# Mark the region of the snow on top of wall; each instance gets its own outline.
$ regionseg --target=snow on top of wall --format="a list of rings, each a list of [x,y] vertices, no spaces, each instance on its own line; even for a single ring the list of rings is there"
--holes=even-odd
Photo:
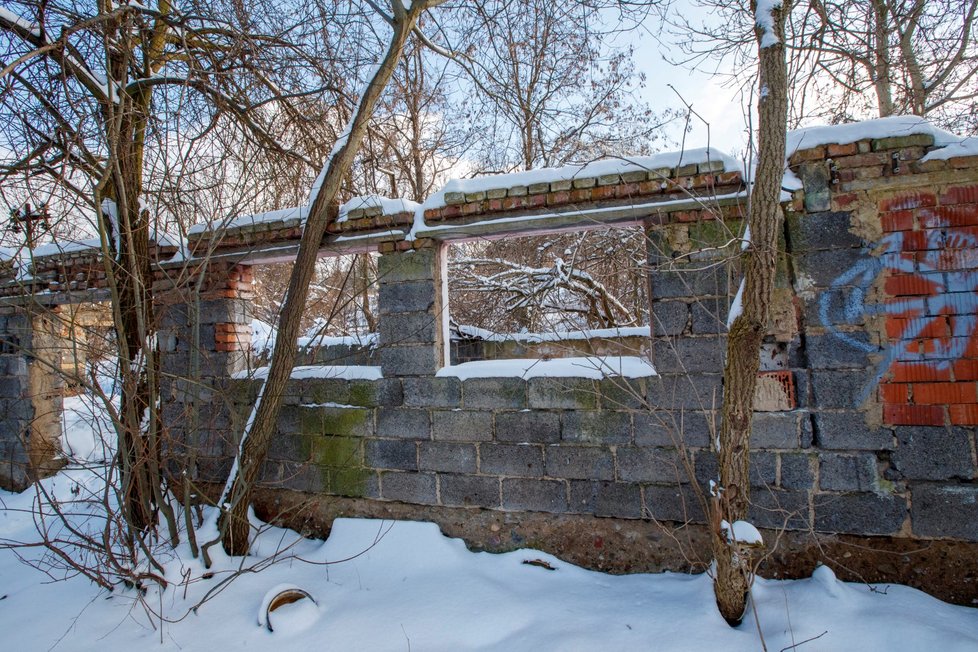
[[[236,218],[214,224],[205,222],[194,225],[188,230],[188,234],[194,234],[221,229],[227,230],[241,227],[294,219],[304,222],[308,213],[308,206],[302,206],[275,210],[266,212],[240,216]]]
[[[324,379],[363,380],[379,380],[383,378],[381,367],[377,366],[351,365],[309,365],[307,366],[296,366],[292,371],[290,379],[309,379],[313,378]],[[232,377],[236,379],[262,379],[267,378],[269,367],[261,367],[250,372],[246,370],[234,373]]]
[[[606,175],[645,170],[716,161],[723,162],[726,171],[741,170],[742,166],[738,160],[713,148],[696,148],[682,151],[668,152],[647,156],[606,158],[581,165],[570,165],[557,168],[543,168],[506,174],[481,176],[468,179],[452,179],[439,191],[428,198],[418,211],[445,206],[445,194],[450,192],[473,193],[495,189],[582,178],[591,178]]]
[[[413,213],[422,205],[416,202],[401,198],[393,199],[374,194],[354,197],[340,206],[338,222],[342,222],[347,220],[349,212],[360,209],[379,207],[384,215],[390,215],[407,212]]]
[[[892,116],[877,119],[838,125],[827,125],[810,127],[789,131],[787,135],[786,158],[797,151],[829,144],[846,144],[868,139],[877,139],[922,134],[933,135],[936,146],[943,146],[959,143],[962,139],[958,136],[938,128],[919,116]]]
[[[952,158],[959,157],[978,156],[978,137],[971,136],[963,139],[958,142],[948,144],[925,155],[920,161],[937,160],[946,160]]]
[[[531,343],[556,342],[562,341],[600,339],[631,337],[647,337],[651,334],[648,326],[566,331],[557,331],[545,333],[532,333],[528,332],[514,333],[499,333],[469,325],[458,325],[455,330],[462,336],[494,342],[504,342],[511,341]]]
[[[463,380],[471,378],[486,378],[515,377],[527,379],[538,377],[565,378],[584,378],[599,379],[607,377],[641,378],[657,375],[655,369],[648,360],[635,356],[597,356],[595,357],[576,357],[546,360],[528,359],[492,360],[470,362],[442,368],[436,373],[436,377],[457,377]]]
[[[297,340],[299,348],[304,349],[316,347],[343,346],[354,346],[371,347],[376,346],[378,339],[378,333],[366,333],[341,336],[317,335],[299,337]]]
[[[99,249],[102,247],[100,238],[82,240],[62,239],[57,241],[40,245],[36,247],[32,250],[33,257],[41,257],[86,250],[89,249]]]

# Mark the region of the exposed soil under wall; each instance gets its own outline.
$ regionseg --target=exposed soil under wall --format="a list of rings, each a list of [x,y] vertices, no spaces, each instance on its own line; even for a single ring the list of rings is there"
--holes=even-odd
[[[701,525],[679,526],[645,520],[610,519],[587,516],[409,505],[400,503],[318,496],[283,490],[259,489],[255,496],[255,510],[260,518],[290,527],[311,536],[326,537],[336,517],[359,517],[436,522],[447,536],[462,538],[472,550],[502,552],[527,547],[538,549],[580,566],[612,573],[656,572],[660,571],[703,572],[709,559],[706,529]],[[898,583],[912,586],[951,603],[978,607],[978,544],[966,542],[764,531],[765,540],[771,549],[760,568],[760,575],[770,578],[808,578],[819,563],[829,565],[841,580],[871,583]]]

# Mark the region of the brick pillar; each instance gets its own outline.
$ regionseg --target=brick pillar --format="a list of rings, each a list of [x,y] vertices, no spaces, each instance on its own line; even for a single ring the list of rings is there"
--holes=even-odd
[[[240,415],[234,408],[235,398],[231,391],[233,374],[248,369],[251,340],[250,322],[253,278],[250,266],[211,261],[207,266],[200,293],[196,293],[197,275],[191,275],[191,281],[177,288],[166,278],[158,280],[156,294],[161,356],[161,372],[162,420],[170,442],[169,471],[175,474],[186,472],[194,479],[223,481],[236,446],[236,439],[241,430]]]
[[[415,243],[420,248],[403,251],[394,250],[382,251],[378,265],[380,326],[380,360],[385,377],[414,376],[429,376],[446,364],[447,296],[445,285],[445,248],[440,242]]]
[[[58,371],[61,367],[62,347],[58,336],[60,332],[56,308],[31,313],[20,307],[7,306],[0,308],[0,487],[8,490],[21,491],[37,478],[50,475],[63,465],[60,445],[63,380]]]

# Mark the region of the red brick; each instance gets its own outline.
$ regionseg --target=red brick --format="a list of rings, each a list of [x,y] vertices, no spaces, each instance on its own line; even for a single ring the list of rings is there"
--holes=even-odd
[[[503,199],[494,199],[488,200],[488,210],[494,212],[503,210]]]
[[[840,208],[846,208],[857,202],[859,198],[858,193],[848,193],[846,194],[837,195],[833,197],[833,203]]]
[[[527,206],[526,197],[508,197],[503,200],[503,209],[508,210],[520,209]]]
[[[812,148],[799,150],[791,155],[790,160],[792,164],[801,162],[821,160],[826,157],[826,150],[824,146],[817,146]]]
[[[591,188],[581,188],[579,189],[572,189],[570,192],[570,201],[575,203],[580,202],[585,202],[591,200]]]
[[[483,212],[483,202],[474,202],[461,205],[461,211],[462,215],[467,216],[478,214]]]
[[[970,271],[978,268],[978,250],[972,249],[951,248],[953,244],[957,244],[953,238],[948,238],[947,248],[937,253],[935,262],[933,254],[918,254],[918,262],[933,265],[938,271],[948,271],[961,270]]]
[[[880,383],[879,390],[881,402],[889,404],[909,404],[909,384],[899,383]]]
[[[890,366],[889,373],[891,382],[934,382],[951,380],[951,368],[946,365],[938,365],[932,362],[895,362]]]
[[[711,174],[706,174],[702,175],[698,175],[692,178],[692,187],[701,189],[704,188],[713,188],[716,184],[716,178]]]
[[[856,143],[850,143],[846,144],[829,144],[827,147],[827,152],[830,157],[845,156],[854,155],[858,153],[858,149]]]
[[[887,164],[891,161],[889,157],[886,153],[876,152],[874,153],[858,154],[854,155],[834,158],[833,161],[835,168],[842,170],[854,168],[863,168],[877,165],[882,173],[882,166]]]
[[[547,194],[543,193],[535,195],[531,195],[527,197],[527,203],[530,208],[541,208],[547,205]]]
[[[591,189],[591,196],[592,200],[612,199],[615,195],[615,186],[598,186]]]
[[[897,274],[889,276],[886,280],[884,288],[887,294],[894,296],[931,295],[935,293],[938,286],[934,283],[919,275],[907,274]]]
[[[880,200],[878,208],[882,211],[892,211],[936,206],[937,203],[935,194],[930,192],[914,191],[900,193],[892,197]]]
[[[954,169],[961,169],[978,167],[978,156],[961,156],[957,157],[953,157],[947,160],[947,164]]]
[[[456,218],[462,215],[462,209],[460,205],[449,205],[441,208],[441,219],[449,219]]]
[[[946,192],[941,195],[940,200],[941,205],[962,204],[971,204],[978,203],[978,185],[968,185],[966,186],[959,186],[948,188]]]
[[[728,172],[723,172],[717,175],[716,178],[717,185],[739,185],[743,183],[742,173],[739,171],[730,171]]]
[[[551,192],[546,195],[546,204],[549,206],[560,205],[569,203],[570,199],[570,191],[557,191],[555,192]]]
[[[913,384],[913,403],[919,405],[942,405],[972,403],[978,402],[978,393],[976,393],[976,386],[974,382],[948,382],[944,383]]]
[[[939,231],[928,230],[928,231],[902,231],[902,251],[920,251],[940,248],[943,241],[943,239]]]
[[[619,198],[628,198],[640,195],[639,194],[639,183],[628,183],[626,184],[620,184],[615,187],[615,195]]]
[[[978,380],[978,360],[974,359],[960,359],[953,362],[953,369],[954,379],[960,381]]]
[[[424,220],[438,220],[441,216],[441,209],[437,208],[433,208],[424,210]]]
[[[914,218],[913,211],[907,210],[881,213],[881,221],[884,232],[905,231],[909,231],[913,229],[914,223]]]
[[[949,336],[948,318],[944,315],[936,317],[915,317],[907,319],[888,316],[885,325],[887,337],[893,340],[926,338],[945,338]]]
[[[890,425],[913,425],[938,426],[945,425],[944,408],[939,406],[923,405],[894,405],[884,404],[883,409],[883,423]]]
[[[953,206],[941,206],[933,209],[937,216],[942,219],[946,225],[951,227],[972,226],[978,225],[978,204],[962,204]]]
[[[961,405],[950,405],[949,410],[950,420],[953,425],[978,425],[978,405],[974,404],[963,404]]]
[[[644,195],[657,194],[663,192],[662,183],[658,180],[650,180],[637,183],[637,194]]]

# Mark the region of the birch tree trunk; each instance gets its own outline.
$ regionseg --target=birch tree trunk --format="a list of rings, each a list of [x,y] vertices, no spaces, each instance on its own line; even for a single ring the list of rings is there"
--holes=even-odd
[[[422,12],[438,4],[439,0],[412,1],[408,10],[400,0],[392,0],[392,15],[387,17],[394,30],[387,52],[367,87],[349,124],[345,141],[341,137],[317,182],[318,188],[314,193],[284,302],[279,315],[278,333],[267,378],[260,391],[257,403],[245,428],[236,466],[237,472],[228,481],[228,488],[223,498],[220,522],[222,547],[229,554],[242,555],[248,552],[250,528],[247,515],[251,491],[270,447],[284,390],[294,366],[301,319],[322,240],[329,222],[329,209],[336,199],[343,179],[349,171],[366,132],[370,116],[393,74],[408,38]]]
[[[751,242],[746,253],[742,310],[731,326],[728,339],[719,445],[720,486],[711,502],[712,547],[716,563],[715,594],[719,611],[731,625],[739,624],[745,611],[752,573],[750,563],[729,539],[727,531],[721,527],[721,520],[733,523],[746,518],[749,501],[749,446],[753,409],[753,399],[759,365],[761,345],[765,335],[776,272],[778,238],[783,219],[780,196],[784,168],[787,103],[787,81],[784,50],[784,16],[789,10],[788,4],[751,0],[756,19],[755,34],[759,48],[758,163],[752,191],[749,218]]]

